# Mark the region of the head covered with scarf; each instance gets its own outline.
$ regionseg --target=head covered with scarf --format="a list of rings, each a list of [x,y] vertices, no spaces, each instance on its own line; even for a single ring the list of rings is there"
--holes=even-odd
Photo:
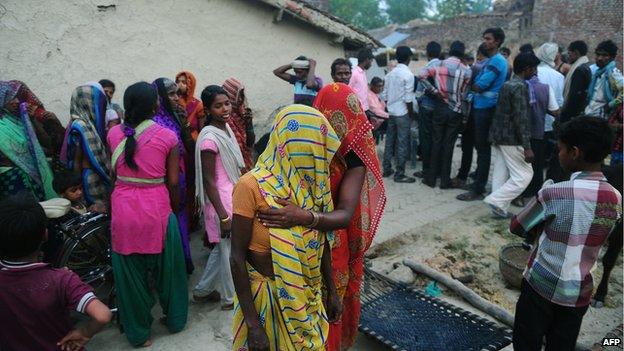
[[[341,83],[333,83],[320,90],[314,102],[313,106],[324,114],[342,142],[330,166],[332,192],[334,199],[338,198],[342,181],[348,169],[345,160],[346,154],[353,153],[363,162],[366,172],[359,199],[348,227],[335,232],[335,239],[332,251],[332,263],[333,277],[337,291],[343,302],[343,312],[339,323],[331,324],[327,349],[332,351],[350,348],[356,340],[360,313],[359,293],[363,278],[363,261],[365,252],[370,246],[378,227],[386,202],[385,191],[380,170],[371,126],[356,95],[350,87]]]
[[[350,227],[361,228],[365,240],[363,250],[368,249],[377,230],[386,201],[385,190],[383,183],[374,140],[372,136],[372,126],[367,119],[355,94],[351,88],[341,83],[333,83],[320,90],[314,102],[314,106],[325,115],[341,140],[341,144],[336,157],[332,163],[332,190],[337,198],[337,189],[333,188],[339,186],[345,171],[344,158],[348,152],[354,152],[366,167],[366,177],[362,190],[362,198],[354,215]]]
[[[61,160],[69,169],[73,168],[74,156],[78,147],[81,147],[84,157],[88,159],[95,173],[90,170],[82,178],[89,178],[84,185],[85,197],[89,203],[107,196],[106,186],[110,184],[110,158],[107,151],[106,143],[106,122],[105,117],[107,102],[106,96],[101,86],[92,83],[88,83],[74,89],[70,103],[70,120],[61,152]]]
[[[250,123],[252,123],[250,114],[246,113],[247,105],[245,94],[245,88],[242,82],[235,78],[232,77],[225,80],[222,86],[226,92],[232,106],[231,116],[228,122],[238,142],[247,169],[251,168],[252,164],[252,159],[251,150],[247,145],[247,131]]]
[[[27,182],[33,184],[30,188],[35,192],[35,196],[40,200],[46,200],[57,196],[52,187],[53,176],[42,148],[39,143],[26,108],[26,102],[22,102],[16,111],[7,110],[7,105],[17,98],[22,84],[18,81],[0,81],[0,141],[0,152],[29,178]],[[2,177],[6,176],[8,183],[18,179],[9,175],[14,171],[10,170],[2,173]],[[14,188],[20,187],[16,184],[8,184]]]
[[[4,109],[6,105],[14,99],[15,99],[20,89],[21,85],[19,81],[11,80],[13,81],[0,81],[0,102],[1,104],[0,108]],[[16,112],[18,111],[13,111]]]
[[[196,78],[190,71],[182,71],[177,73],[175,78],[177,83],[183,75],[186,79],[186,92],[180,95],[179,102],[185,108],[189,105],[187,104],[197,101],[201,103],[200,99],[195,98],[195,92],[197,83]]]
[[[23,81],[13,80],[8,82],[17,88],[16,96],[20,103],[27,103],[31,105],[35,106],[35,110],[32,116],[41,121],[44,117],[44,114],[46,111],[38,97],[37,97]]]
[[[547,42],[540,46],[537,50],[536,55],[539,60],[552,68],[556,67],[555,66],[555,60],[558,53],[559,48],[557,44],[551,42]]]
[[[37,130],[39,136],[48,140],[44,148],[46,155],[52,157],[56,162],[64,140],[65,129],[55,114],[46,110],[42,102],[24,82],[16,80],[9,81],[19,87],[16,95],[20,103],[27,103],[31,112],[28,114],[35,119],[37,123],[41,123],[42,127]]]
[[[172,92],[177,91],[177,86],[174,81],[167,78],[158,78],[152,83],[158,94],[159,106],[157,111],[153,118],[153,121],[162,126],[175,132],[178,138],[180,157],[182,158],[187,154],[182,140],[182,128],[180,120],[176,112],[176,106],[173,105],[168,96]],[[180,162],[180,166],[184,168],[184,162]]]
[[[330,188],[329,165],[340,144],[338,137],[324,116],[314,108],[302,105],[291,105],[281,110],[276,116],[266,149],[260,156],[255,168],[250,172],[257,180],[262,195],[270,206],[282,207],[275,202],[277,198],[286,199],[304,209],[319,212],[329,212],[333,210],[333,205]],[[323,349],[329,327],[322,300],[322,288],[321,259],[324,252],[325,241],[330,239],[326,233],[300,226],[287,229],[269,228],[276,287],[281,299],[272,306],[284,318],[286,330],[283,334],[297,350],[309,349],[318,350]],[[237,321],[242,320],[242,314],[235,318],[235,326]],[[235,338],[235,348],[239,339]]]
[[[182,71],[176,74],[176,82],[178,82],[182,76],[186,78],[186,92],[179,95],[179,105],[185,109],[187,116],[187,121],[190,126],[193,139],[197,140],[198,135],[202,128],[201,121],[204,116],[204,109],[201,100],[195,97],[195,92],[197,85],[196,77],[190,71]]]

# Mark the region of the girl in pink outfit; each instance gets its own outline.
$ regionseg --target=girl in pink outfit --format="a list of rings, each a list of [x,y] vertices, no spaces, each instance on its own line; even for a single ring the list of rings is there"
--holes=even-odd
[[[212,249],[203,274],[192,294],[196,302],[223,300],[222,309],[228,310],[233,308],[234,288],[229,262],[231,247],[230,237],[232,214],[232,194],[234,185],[238,180],[245,165],[244,160],[237,141],[233,132],[227,123],[231,112],[231,104],[225,90],[221,86],[212,85],[205,88],[202,92],[201,97],[206,116],[206,125],[201,131],[198,137],[195,152],[196,178],[195,182],[196,194],[204,214],[205,228],[208,237],[208,241]],[[217,293],[215,289],[217,278],[220,278],[221,291]]]
[[[124,94],[124,106],[126,113],[124,124],[111,128],[107,137],[112,153],[112,167],[115,177],[114,191],[111,196],[111,216],[112,262],[121,322],[130,343],[134,346],[151,346],[150,331],[152,321],[151,310],[156,300],[151,286],[155,283],[165,316],[164,321],[171,332],[177,332],[183,329],[187,321],[188,293],[184,256],[175,213],[179,206],[179,166],[178,139],[174,132],[158,125],[151,120],[157,106],[155,89],[145,81],[128,86]]]

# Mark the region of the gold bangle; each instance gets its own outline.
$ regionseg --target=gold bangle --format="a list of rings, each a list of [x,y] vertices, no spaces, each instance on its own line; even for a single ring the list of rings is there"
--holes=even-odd
[[[226,223],[230,221],[231,219],[229,215],[228,217],[227,217],[224,219],[220,219],[221,224],[222,223]]]
[[[309,210],[308,212],[311,214],[312,214],[313,218],[312,222],[309,226],[308,224],[308,228],[315,228],[319,223],[320,219],[320,215],[317,213]]]

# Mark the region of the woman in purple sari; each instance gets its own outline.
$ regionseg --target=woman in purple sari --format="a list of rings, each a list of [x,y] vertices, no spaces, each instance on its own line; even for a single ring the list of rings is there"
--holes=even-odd
[[[188,158],[193,156],[194,145],[185,116],[180,113],[181,109],[177,108],[178,104],[177,86],[174,81],[167,78],[158,78],[152,83],[158,92],[159,102],[158,112],[153,116],[153,121],[162,126],[175,132],[178,138],[178,144],[180,159],[180,210],[177,215],[184,252],[187,273],[190,274],[194,271],[194,266],[191,258],[189,236],[189,221],[190,215],[186,209],[186,201],[194,201],[187,198],[186,183],[186,173],[188,169]]]

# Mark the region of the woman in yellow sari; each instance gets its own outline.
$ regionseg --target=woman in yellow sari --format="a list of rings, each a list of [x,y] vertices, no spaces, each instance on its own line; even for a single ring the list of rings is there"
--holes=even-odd
[[[232,349],[237,351],[248,350],[324,350],[328,335],[329,321],[335,321],[340,315],[340,305],[332,278],[330,245],[331,236],[315,229],[320,219],[319,213],[332,211],[333,207],[329,178],[329,165],[340,144],[338,137],[324,116],[318,110],[302,105],[292,105],[283,109],[277,114],[267,147],[253,170],[241,177],[234,189],[233,206],[231,268],[236,291],[235,312],[233,323],[234,344]],[[307,226],[295,226],[289,229],[267,228],[258,221],[256,214],[259,210],[270,207],[279,208],[281,200],[287,200],[308,211],[312,220]],[[322,297],[324,288],[328,294],[324,304]]]

